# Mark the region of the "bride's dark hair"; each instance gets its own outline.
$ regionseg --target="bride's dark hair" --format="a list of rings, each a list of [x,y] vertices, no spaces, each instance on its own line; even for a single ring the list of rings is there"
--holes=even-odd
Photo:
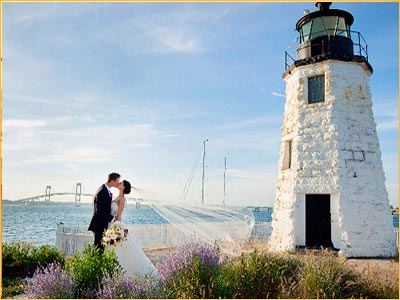
[[[125,180],[123,180],[124,188],[123,193],[126,194],[130,194],[131,190],[131,185],[129,181]]]

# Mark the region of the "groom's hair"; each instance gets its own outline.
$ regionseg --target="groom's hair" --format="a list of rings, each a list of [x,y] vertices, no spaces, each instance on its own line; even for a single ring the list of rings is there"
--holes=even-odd
[[[116,173],[111,173],[108,175],[108,179],[107,181],[108,183],[112,181],[114,181],[121,177],[120,174]]]

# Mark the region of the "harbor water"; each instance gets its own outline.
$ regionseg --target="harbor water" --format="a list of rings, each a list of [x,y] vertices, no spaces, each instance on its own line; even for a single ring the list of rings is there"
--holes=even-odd
[[[30,242],[36,245],[41,245],[45,244],[53,246],[55,245],[56,238],[57,224],[62,223],[68,226],[88,226],[92,217],[93,209],[92,205],[88,204],[84,204],[77,208],[73,204],[39,205],[6,205],[2,204],[2,242],[18,240]],[[129,224],[162,224],[167,222],[151,208],[147,206],[142,206],[138,209],[127,206],[124,212],[123,222]]]
[[[56,238],[57,224],[62,223],[68,226],[88,226],[93,212],[93,208],[91,204],[83,204],[79,207],[75,207],[72,203],[59,203],[47,205],[26,205],[2,204],[2,243],[18,240],[30,242],[36,245],[41,245],[45,244],[55,246]],[[146,205],[141,205],[139,209],[133,205],[129,205],[124,209],[123,223],[128,224],[165,224],[169,223],[151,207]],[[256,223],[271,222],[271,217],[272,211],[267,208],[244,208],[236,209],[243,212],[242,217],[246,214],[253,217]],[[395,214],[393,220],[393,226],[398,228],[398,215]],[[212,223],[219,220],[209,220],[204,220]]]

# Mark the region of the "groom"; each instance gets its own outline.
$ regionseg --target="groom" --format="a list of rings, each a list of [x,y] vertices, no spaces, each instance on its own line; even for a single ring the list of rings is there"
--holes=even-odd
[[[97,191],[94,197],[94,212],[88,230],[94,232],[94,246],[100,249],[100,253],[104,253],[104,247],[101,242],[103,235],[104,231],[108,228],[108,223],[112,221],[114,217],[111,214],[111,209],[112,195],[110,189],[112,187],[117,187],[119,183],[120,175],[117,173],[109,173],[107,183],[103,184]]]

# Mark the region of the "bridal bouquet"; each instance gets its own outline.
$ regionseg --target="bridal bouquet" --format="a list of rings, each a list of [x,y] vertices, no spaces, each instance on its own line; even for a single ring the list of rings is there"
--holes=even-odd
[[[105,232],[102,241],[103,245],[108,246],[114,246],[123,241],[127,240],[128,233],[128,229],[123,227],[120,221],[115,221],[117,222],[112,223],[111,227]]]

